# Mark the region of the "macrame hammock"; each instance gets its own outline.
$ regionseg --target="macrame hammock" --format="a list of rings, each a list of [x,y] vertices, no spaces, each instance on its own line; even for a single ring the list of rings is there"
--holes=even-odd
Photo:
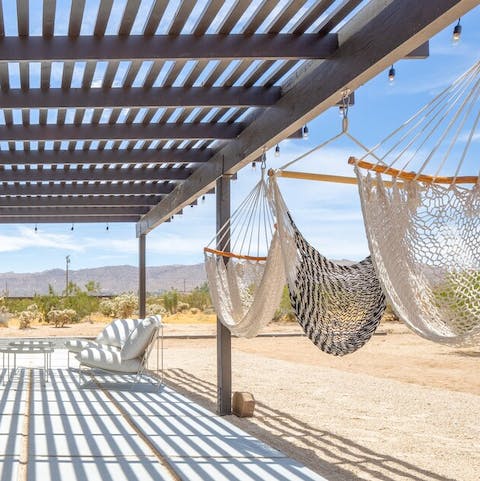
[[[285,277],[280,244],[276,230],[274,218],[267,196],[267,186],[265,180],[265,163],[263,159],[261,179],[251,192],[217,233],[215,237],[204,250],[207,279],[213,305],[222,323],[236,336],[250,338],[255,336],[273,317],[280,303],[285,283]]]
[[[281,194],[276,180],[277,176],[298,178],[302,176],[284,169],[343,136],[348,137],[365,150],[367,149],[348,132],[348,103],[344,108],[343,128],[342,132],[282,167],[276,172],[270,171],[270,194],[275,210],[280,237],[291,304],[297,320],[310,340],[319,348],[326,353],[340,356],[354,352],[363,346],[372,336],[378,326],[386,306],[384,297],[370,257],[358,263],[348,266],[335,263],[323,256],[308,243],[297,228]]]
[[[466,170],[479,170],[478,125],[480,117],[480,61],[362,159],[349,159],[355,166],[367,235],[373,260],[382,285],[396,314],[415,332],[432,341],[454,345],[469,345],[480,342],[480,184],[478,175],[467,177],[461,175]],[[386,182],[383,178],[385,174],[393,177],[393,181]],[[376,158],[373,162],[366,161],[372,155]],[[428,166],[433,175],[425,175]]]

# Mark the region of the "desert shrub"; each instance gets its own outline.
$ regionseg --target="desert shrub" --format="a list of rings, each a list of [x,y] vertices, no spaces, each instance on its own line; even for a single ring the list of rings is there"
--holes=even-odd
[[[166,310],[162,305],[158,304],[147,304],[146,307],[146,314],[147,316],[156,315],[160,315],[164,316],[166,314]]]
[[[3,327],[8,327],[8,322],[10,318],[10,314],[6,304],[6,301],[4,297],[0,297],[0,325],[5,326]]]
[[[31,323],[38,322],[42,319],[42,314],[36,304],[30,304],[27,309],[23,311],[18,314],[19,324],[19,329],[25,329],[31,327]]]
[[[112,299],[104,300],[100,302],[99,307],[100,311],[105,315],[112,317],[123,318],[127,318],[132,316],[138,309],[138,301],[137,296],[132,293],[123,294]]]
[[[111,317],[114,317],[114,304],[112,299],[103,299],[99,304],[99,310],[103,315]]]
[[[32,301],[31,299],[21,299],[9,298],[5,299],[5,304],[9,313],[19,313],[23,311],[27,310],[28,306],[31,305]]]
[[[400,320],[396,315],[393,310],[390,304],[387,304],[387,306],[384,313],[382,317],[382,322],[399,322]]]
[[[171,313],[169,314],[173,314],[178,311],[177,310],[179,300],[178,297],[178,292],[174,290],[172,291],[166,292],[163,296],[163,300],[164,306],[167,312]]]
[[[290,322],[295,320],[295,315],[291,304],[289,295],[288,286],[284,286],[284,287],[280,304],[274,315],[273,320],[276,321],[286,321]]]
[[[183,312],[189,309],[190,309],[190,305],[187,303],[183,302],[179,302],[177,306],[177,312]]]
[[[433,293],[437,306],[443,310],[448,312],[451,318],[450,325],[456,333],[461,334],[466,331],[468,325],[465,320],[475,316],[478,312],[478,298],[480,290],[480,272],[476,270],[465,270],[463,271],[449,273],[443,284],[439,285]]]
[[[44,295],[34,295],[34,301],[37,306],[41,316],[40,321],[47,322],[47,318],[48,312],[52,310],[57,308],[60,304],[60,298],[54,291],[53,287],[50,284],[48,287],[48,294]]]
[[[61,310],[55,309],[48,312],[47,317],[47,321],[52,324],[56,327],[62,327],[66,324],[74,322],[78,317],[77,312],[72,309],[65,309]]]
[[[192,308],[190,309],[190,313],[194,315],[198,314],[200,311],[199,309],[194,307],[195,308]]]
[[[196,308],[203,311],[209,307],[211,307],[211,300],[207,283],[205,283],[200,286],[193,289],[190,293],[182,295],[180,300],[189,304],[191,308]]]

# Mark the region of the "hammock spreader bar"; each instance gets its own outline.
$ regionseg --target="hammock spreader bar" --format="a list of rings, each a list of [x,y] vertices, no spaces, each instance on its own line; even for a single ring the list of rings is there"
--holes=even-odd
[[[414,172],[406,172],[387,166],[380,165],[361,160],[358,160],[354,157],[350,157],[348,163],[352,165],[356,165],[361,168],[373,171],[377,173],[389,175],[393,177],[408,181],[416,180],[421,182],[441,184],[476,184],[479,180],[479,176],[462,176],[456,177],[434,176],[422,174],[417,174]],[[384,184],[388,187],[387,183]]]

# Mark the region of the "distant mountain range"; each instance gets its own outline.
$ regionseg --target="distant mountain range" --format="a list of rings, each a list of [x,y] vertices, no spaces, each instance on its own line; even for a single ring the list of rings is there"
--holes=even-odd
[[[105,295],[119,294],[125,292],[138,292],[138,268],[134,266],[123,265],[121,266],[108,266],[96,268],[76,270],[69,270],[69,280],[83,288],[87,282],[92,281],[98,282],[100,286],[100,294]],[[66,275],[65,271],[59,268],[36,273],[16,273],[12,272],[0,273],[0,293],[14,297],[28,297],[37,294],[48,294],[48,286],[51,285],[56,293],[60,293],[65,289]],[[205,282],[206,276],[203,263],[194,265],[172,265],[147,267],[147,291],[151,293],[159,293],[173,288],[179,291],[189,291]]]

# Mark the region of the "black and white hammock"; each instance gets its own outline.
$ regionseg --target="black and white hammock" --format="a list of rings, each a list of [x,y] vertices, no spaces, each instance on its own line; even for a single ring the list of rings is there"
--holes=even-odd
[[[276,214],[278,231],[281,244],[291,304],[297,320],[311,341],[323,351],[329,354],[340,356],[354,352],[363,346],[372,336],[378,326],[386,306],[385,299],[370,256],[358,263],[347,266],[334,263],[323,256],[309,244],[298,230],[289,212],[273,175],[269,184],[271,198]]]

